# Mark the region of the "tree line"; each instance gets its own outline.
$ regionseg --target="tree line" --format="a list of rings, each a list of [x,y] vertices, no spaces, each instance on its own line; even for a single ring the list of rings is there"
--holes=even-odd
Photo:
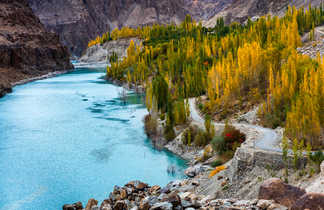
[[[318,147],[322,146],[321,134],[324,126],[324,62],[322,58],[312,59],[305,55],[298,54],[296,48],[302,45],[300,36],[306,32],[314,32],[315,27],[324,23],[324,14],[323,7],[315,8],[310,7],[306,10],[302,8],[288,7],[286,14],[283,18],[267,16],[262,17],[254,22],[249,19],[245,25],[234,23],[227,26],[221,17],[213,28],[204,28],[201,24],[197,23],[188,15],[181,25],[157,25],[142,27],[135,29],[125,28],[120,30],[116,28],[111,35],[112,39],[136,36],[143,40],[143,45],[136,47],[132,40],[127,51],[128,56],[121,61],[115,60],[107,69],[107,76],[122,81],[146,87],[146,102],[148,109],[161,114],[167,119],[166,130],[172,132],[173,126],[185,122],[188,110],[186,103],[187,98],[207,95],[207,100],[204,104],[205,111],[212,116],[216,112],[220,110],[225,113],[230,108],[233,101],[244,100],[250,100],[261,105],[258,113],[264,125],[271,127],[283,126],[287,137],[308,143],[313,147]]]

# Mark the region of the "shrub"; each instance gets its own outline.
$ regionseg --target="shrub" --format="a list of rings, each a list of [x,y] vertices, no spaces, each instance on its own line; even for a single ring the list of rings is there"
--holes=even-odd
[[[224,138],[227,150],[235,150],[240,144],[244,142],[246,138],[245,134],[240,132],[239,130],[232,126],[227,123],[226,122],[225,128],[222,135]]]
[[[182,139],[181,139],[183,144],[190,146],[191,144],[192,139],[192,135],[190,131],[190,129],[188,129],[184,131],[182,135]]]
[[[312,163],[313,161],[316,165],[316,168],[318,172],[320,169],[320,165],[322,161],[323,163],[324,159],[324,155],[323,152],[319,150],[319,151],[314,152],[311,156]]]
[[[203,110],[204,107],[202,103],[199,103],[198,107],[200,111],[204,111]]]
[[[172,141],[176,136],[175,137],[175,133],[173,129],[174,128],[165,128],[164,132],[164,136],[167,141]]]
[[[163,122],[165,119],[165,114],[163,113],[161,115],[160,113],[160,118]]]
[[[190,126],[189,128],[185,130],[182,136],[182,140],[183,144],[190,146],[191,146],[191,145],[194,141],[194,139],[197,133],[198,128],[195,126]]]
[[[157,120],[150,115],[146,115],[144,119],[144,123],[145,131],[148,136],[152,136],[157,134]]]
[[[208,142],[210,142],[215,135],[215,129],[214,124],[213,124],[210,116],[208,115],[207,114],[205,121],[204,125],[205,123],[206,137]]]
[[[168,122],[164,129],[164,136],[167,141],[172,141],[176,136],[174,131],[173,126],[168,125]]]
[[[118,60],[118,56],[116,52],[112,52],[111,56],[109,58],[109,62],[112,63],[119,61]]]
[[[320,151],[317,151],[311,155],[311,160],[316,163],[319,164],[323,161],[324,161],[324,156],[323,152],[319,150]]]
[[[197,146],[205,146],[207,143],[205,133],[203,130],[199,129],[196,136],[195,136],[194,140],[194,144]]]
[[[235,153],[235,151],[229,150],[228,150],[223,154],[226,159],[230,159],[233,158],[233,157]]]
[[[227,150],[224,138],[223,136],[215,136],[211,142],[213,149],[219,153],[220,154],[222,154]]]
[[[220,160],[217,160],[211,163],[212,168],[213,167],[216,167],[221,165],[224,163]]]

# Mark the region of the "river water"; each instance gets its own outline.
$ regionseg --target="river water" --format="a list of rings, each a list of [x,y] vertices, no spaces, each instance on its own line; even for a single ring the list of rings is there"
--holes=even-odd
[[[62,209],[63,204],[81,201],[85,205],[88,199],[93,197],[100,201],[108,197],[114,185],[123,185],[132,180],[139,180],[152,184],[164,185],[173,180],[183,178],[183,171],[186,166],[186,162],[166,151],[158,151],[154,149],[144,133],[142,120],[147,111],[142,103],[143,98],[129,92],[126,105],[119,97],[122,88],[107,83],[100,78],[105,74],[100,70],[78,69],[73,72],[48,79],[33,82],[15,87],[14,92],[0,99],[0,209],[11,210],[57,210]],[[167,173],[167,167],[174,166],[177,170],[174,174]]]

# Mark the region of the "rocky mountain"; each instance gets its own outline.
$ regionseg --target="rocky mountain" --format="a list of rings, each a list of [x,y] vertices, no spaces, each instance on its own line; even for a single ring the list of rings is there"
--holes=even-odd
[[[73,55],[80,56],[86,47],[89,40],[93,39],[97,36],[102,34],[117,27],[127,26],[134,27],[142,25],[150,25],[156,23],[178,23],[182,21],[186,14],[190,14],[196,21],[201,21],[207,26],[214,26],[218,17],[222,16],[226,17],[227,22],[236,21],[244,21],[250,16],[263,15],[268,13],[277,14],[283,13],[289,4],[293,4],[299,7],[303,5],[308,5],[308,1],[300,0],[203,0],[180,0],[176,1],[168,0],[73,0],[28,0],[33,10],[47,29],[54,31],[58,33],[63,44],[67,46]],[[316,6],[320,4],[321,0],[309,0]]]
[[[216,21],[219,17],[225,17],[226,22],[227,24],[234,21],[241,22],[246,21],[248,17],[261,16],[267,14],[278,15],[280,16],[284,14],[286,10],[289,5],[293,5],[299,8],[303,6],[307,8],[310,3],[313,6],[320,6],[322,1],[323,0],[306,0],[308,1],[302,0],[234,0],[229,4],[228,4],[219,12],[214,14],[216,15],[203,23],[207,27],[212,27],[215,25]]]
[[[45,30],[39,19],[34,15],[26,0],[1,0],[0,3],[0,97],[11,90],[11,84],[16,82],[22,80],[43,75],[54,71],[71,69],[73,67],[69,60],[69,54],[67,49],[60,44],[58,36]]]
[[[134,27],[141,25],[150,25],[156,23],[179,23],[185,18],[186,14],[191,14],[197,20],[206,20],[214,16],[214,14],[222,10],[232,0],[180,0],[176,1],[168,0],[81,0],[59,0],[53,1],[45,0],[28,0],[33,10],[47,29],[57,32],[60,36],[61,40],[69,49],[74,55],[80,56],[83,50],[86,48],[88,41],[105,32],[113,29],[117,27],[127,26]]]

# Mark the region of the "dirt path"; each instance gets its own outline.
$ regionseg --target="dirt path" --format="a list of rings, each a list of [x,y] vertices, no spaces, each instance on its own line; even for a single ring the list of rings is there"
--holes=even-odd
[[[277,133],[273,129],[265,128],[263,127],[250,124],[242,123],[234,123],[232,125],[239,129],[243,129],[241,128],[247,129],[245,128],[250,129],[260,133],[255,140],[253,144],[255,148],[268,151],[272,151],[281,152],[281,150],[279,146],[281,140]],[[190,98],[189,101],[190,112],[193,122],[201,127],[204,127],[204,121],[196,107],[195,98]],[[220,123],[214,122],[215,127],[216,126],[222,126],[226,125],[224,123]]]

